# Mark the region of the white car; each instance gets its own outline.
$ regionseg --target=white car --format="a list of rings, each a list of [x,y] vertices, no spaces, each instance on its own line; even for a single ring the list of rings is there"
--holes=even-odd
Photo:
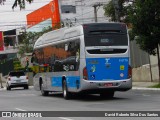
[[[11,90],[11,88],[18,87],[24,87],[24,89],[28,89],[28,75],[27,77],[23,71],[11,71],[13,72],[9,72],[6,82],[6,88],[7,90]]]

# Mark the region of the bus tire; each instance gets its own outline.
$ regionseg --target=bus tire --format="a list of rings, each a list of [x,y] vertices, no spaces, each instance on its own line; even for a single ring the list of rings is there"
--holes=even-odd
[[[42,96],[48,96],[48,94],[49,92],[44,90],[43,83],[41,83],[40,88]]]
[[[70,97],[70,92],[69,94],[67,84],[66,80],[63,80],[63,89],[62,87],[63,91],[63,95],[64,99],[68,100]]]
[[[109,98],[109,99],[114,97],[114,91],[110,91],[112,92],[104,92],[100,93],[100,97],[103,98]]]

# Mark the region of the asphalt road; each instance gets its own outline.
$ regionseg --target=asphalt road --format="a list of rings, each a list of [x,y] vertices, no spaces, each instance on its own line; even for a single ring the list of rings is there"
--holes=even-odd
[[[50,95],[45,97],[41,95],[40,91],[35,91],[32,87],[28,90],[24,90],[20,88],[16,89],[12,89],[11,91],[1,90],[0,91],[0,111],[18,111],[22,112],[29,111],[116,111],[160,111],[160,91],[148,91],[132,90],[125,92],[117,92],[115,93],[115,97],[112,99],[102,99],[97,95],[79,95],[75,96],[70,100],[64,100],[62,96],[62,94],[55,93],[51,93]],[[55,117],[49,118],[51,117],[43,118],[24,118],[22,119],[25,120],[77,120],[98,120],[96,119],[105,120],[111,120],[109,119],[117,120],[115,119],[126,120],[130,119],[133,120],[159,120],[160,118],[160,117],[104,117],[82,117],[65,117],[57,116],[59,117]],[[8,118],[1,117],[0,120],[19,120],[23,118]],[[93,116],[97,116],[95,114],[93,112]]]

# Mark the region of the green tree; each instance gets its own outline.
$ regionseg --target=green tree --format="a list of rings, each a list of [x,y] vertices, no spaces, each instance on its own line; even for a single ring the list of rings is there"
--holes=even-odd
[[[135,36],[139,36],[135,39],[138,44],[139,44],[140,48],[144,50],[150,54],[153,55],[157,55],[158,60],[159,76],[159,84],[160,82],[160,59],[159,55],[160,37],[160,7],[159,0],[136,0],[136,1],[133,6],[134,7],[130,10],[130,14],[129,17],[131,21],[133,27],[132,30],[132,34]]]
[[[20,9],[24,9],[25,7],[25,1],[29,2],[30,3],[34,1],[32,0],[15,0],[14,4],[13,4],[12,8],[13,10],[16,6],[17,7],[18,4],[20,8]]]
[[[12,8],[13,9],[19,5],[20,9],[24,9],[25,7],[25,1],[29,2],[30,3],[34,1],[32,0],[15,0],[13,5]],[[0,0],[0,4],[4,4],[6,0]]]
[[[23,32],[25,33],[21,34],[19,38],[21,46],[20,44],[19,49],[19,53],[21,56],[25,54],[23,53],[29,53],[33,51],[33,45],[30,41],[35,38],[34,37],[35,33],[30,32],[28,33]]]
[[[19,37],[19,40],[21,45],[19,47],[19,53],[21,56],[25,54],[23,53],[28,53],[33,52],[33,46],[36,40],[45,33],[51,31],[52,29],[52,27],[48,27],[44,28],[41,32],[26,32],[22,33]]]
[[[112,1],[108,1],[110,2],[103,7],[103,8],[105,12],[104,15],[108,17],[111,17],[111,21],[116,21],[115,11],[114,6]]]
[[[104,15],[111,18],[111,21],[118,21],[122,22],[129,23],[128,18],[128,11],[131,6],[132,5],[127,5],[129,2],[125,0],[110,0],[103,8],[105,12]],[[118,1],[118,4],[114,4],[116,3],[113,1]]]
[[[7,0],[0,0],[0,3],[1,5],[5,3],[4,2]]]

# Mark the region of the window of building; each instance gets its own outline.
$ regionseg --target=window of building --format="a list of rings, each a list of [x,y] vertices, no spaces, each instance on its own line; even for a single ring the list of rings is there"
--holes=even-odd
[[[62,5],[61,8],[61,12],[64,13],[76,13],[76,7],[71,5]]]

